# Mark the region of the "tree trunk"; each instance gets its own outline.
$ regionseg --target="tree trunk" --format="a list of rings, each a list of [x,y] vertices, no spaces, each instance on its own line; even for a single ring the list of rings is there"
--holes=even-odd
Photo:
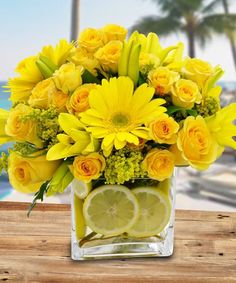
[[[229,40],[232,53],[235,68],[236,70],[236,48],[234,34],[233,34],[234,32],[230,30],[226,31],[227,36]],[[223,5],[225,14],[228,15],[229,13],[228,3],[227,0],[222,0]]]
[[[188,41],[188,51],[189,57],[194,58],[195,56],[195,43],[194,32],[191,30],[190,29],[187,33]]]
[[[71,31],[70,40],[72,41],[76,41],[78,39],[79,25],[79,5],[80,1],[78,0],[72,0],[71,17]]]

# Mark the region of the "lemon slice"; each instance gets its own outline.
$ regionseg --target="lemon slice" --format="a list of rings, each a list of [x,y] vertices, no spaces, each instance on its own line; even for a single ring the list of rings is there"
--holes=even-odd
[[[87,183],[84,182],[74,178],[72,182],[72,187],[74,191],[74,192],[78,197],[78,198],[82,199],[86,198],[89,193],[90,192],[92,188],[92,184],[91,182]]]
[[[80,199],[78,197],[75,193],[74,196],[74,210],[75,228],[77,241],[78,239],[82,239],[85,236],[86,228],[85,222],[83,214],[83,201]]]
[[[127,231],[137,221],[139,214],[139,209],[138,202],[136,198],[132,192],[127,187],[119,185],[105,185],[97,188],[91,192],[85,200],[83,208],[84,215],[87,225],[95,232],[107,236],[113,236],[121,234]]]
[[[147,237],[155,235],[159,233],[165,228],[169,221],[171,213],[171,206],[170,201],[167,195],[152,187],[140,187],[132,190],[138,201],[140,212],[139,217],[135,224],[129,229],[128,234],[134,237]]]

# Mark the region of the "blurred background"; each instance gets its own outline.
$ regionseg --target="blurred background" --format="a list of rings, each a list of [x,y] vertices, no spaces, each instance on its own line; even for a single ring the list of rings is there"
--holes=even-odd
[[[186,47],[185,56],[198,57],[209,62],[214,65],[219,64],[226,71],[219,84],[223,87],[222,100],[222,107],[236,100],[236,0],[121,0],[117,1],[103,0],[96,1],[86,0],[0,0],[0,36],[1,40],[0,49],[0,108],[10,109],[9,94],[3,92],[2,87],[10,77],[14,77],[14,70],[18,62],[26,57],[38,53],[42,46],[50,44],[55,45],[62,37],[68,40],[77,39],[78,31],[88,27],[100,28],[109,23],[115,23],[126,27],[131,31],[136,29],[142,33],[155,32],[159,35],[162,46],[174,45],[179,41],[184,42]],[[198,172],[190,168],[179,168],[177,186],[177,208],[186,209],[229,211],[236,211],[236,153],[228,148],[221,158],[205,172]],[[32,195],[24,195],[12,190],[6,175],[1,175],[0,180],[0,206],[2,201],[32,201]],[[45,199],[48,202],[69,203],[69,191],[65,194]],[[1,146],[0,151],[6,151],[8,146]]]

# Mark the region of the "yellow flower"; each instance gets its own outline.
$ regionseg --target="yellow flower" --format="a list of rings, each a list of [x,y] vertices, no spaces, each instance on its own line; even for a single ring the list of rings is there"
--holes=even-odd
[[[189,109],[193,107],[195,103],[200,103],[202,97],[199,91],[198,85],[192,81],[184,79],[180,79],[173,85],[171,89],[172,95],[172,100],[173,104],[182,107]]]
[[[147,171],[149,177],[156,180],[161,181],[171,177],[174,169],[174,156],[171,152],[167,150],[153,149],[147,154],[143,162],[143,167],[145,168],[143,169]]]
[[[96,152],[94,152],[85,156],[81,155],[74,158],[74,161],[72,166],[70,166],[72,172],[75,178],[81,180],[85,182],[89,182],[92,180],[98,179],[105,168],[105,160],[103,156]]]
[[[10,79],[9,79],[7,88],[8,88],[11,93],[10,100],[14,102],[22,101],[26,101],[30,95],[32,90],[37,83],[43,79],[43,77],[38,68],[36,64],[37,56],[32,56],[27,58],[20,62],[15,70],[21,76]]]
[[[63,39],[61,40],[60,40],[58,44],[54,47],[50,45],[43,47],[42,52],[41,50],[40,55],[42,55],[46,57],[51,61],[57,66],[59,67],[63,64],[70,58],[75,50],[74,44],[73,43],[69,43],[67,40]]]
[[[158,67],[160,63],[160,59],[154,55],[153,54],[141,51],[139,59],[139,66],[140,72],[145,74],[151,70],[156,68]]]
[[[69,112],[70,113],[76,115],[74,116],[78,116],[78,114],[85,111],[90,108],[89,103],[89,94],[92,89],[96,88],[96,84],[83,84],[83,85],[77,88],[70,97],[67,103],[67,108]]]
[[[170,152],[174,154],[175,164],[175,166],[185,166],[189,165],[188,161],[183,158],[182,152],[178,149],[177,144],[172,144],[169,149]]]
[[[58,123],[59,121],[60,126],[65,133],[60,134],[56,135],[59,142],[50,148],[47,153],[47,160],[52,160],[63,159],[67,157],[74,156],[80,154],[86,154],[91,152],[96,151],[98,145],[96,140],[92,138],[90,133],[87,132],[85,126],[73,115],[66,113],[61,113],[58,118]]]
[[[195,118],[191,116],[186,118],[184,122],[183,128],[179,131],[178,135],[177,144],[179,149],[182,153],[183,158],[188,161],[191,166],[199,170],[203,170],[207,169],[210,165],[212,163],[217,159],[224,149],[218,145],[216,141],[212,136],[208,127],[203,117],[199,116]]]
[[[82,79],[81,77],[83,69],[81,66],[75,66],[75,64],[71,63],[67,63],[63,65],[54,73],[53,81],[54,80],[56,87],[64,93],[67,94],[73,91],[79,86],[82,84]]]
[[[122,42],[120,41],[111,41],[101,48],[99,48],[97,52],[94,55],[96,59],[97,59],[101,66],[104,71],[107,72],[117,73],[118,69],[118,62],[120,57],[122,46]]]
[[[28,102],[31,107],[42,109],[47,109],[51,106],[54,106],[59,112],[67,110],[66,109],[66,104],[68,96],[68,95],[57,89],[54,82],[52,78],[50,78],[40,82],[35,86],[29,99]]]
[[[181,70],[182,67],[184,62],[183,63],[183,58],[184,44],[181,42],[179,42],[176,47],[176,48],[170,51],[166,57],[163,62],[163,65],[168,67],[169,69],[178,71]]]
[[[5,126],[7,122],[9,115],[9,111],[5,110],[0,108],[0,145],[4,144],[5,143],[9,142],[13,140],[13,138],[8,136],[5,131]]]
[[[121,41],[125,40],[128,30],[121,26],[113,24],[109,24],[104,27],[103,27],[102,31],[105,33],[107,41],[117,40]]]
[[[155,88],[156,92],[156,94],[160,95],[164,95],[169,93],[174,82],[176,82],[179,78],[179,74],[176,72],[170,70],[166,67],[159,67],[149,72],[148,76],[149,84]]]
[[[149,124],[150,134],[151,138],[158,143],[162,144],[163,143],[168,144],[172,144],[176,143],[177,139],[177,133],[179,129],[179,125],[178,124],[173,118],[168,116],[168,115],[164,113],[161,115]]]
[[[208,127],[213,137],[219,145],[223,147],[227,146],[231,147],[236,150],[236,141],[232,138],[236,136],[236,125],[232,122],[236,120],[236,103],[232,103],[231,105],[225,107],[216,113],[215,115],[208,117],[205,119]]]
[[[93,53],[99,48],[103,46],[106,40],[105,35],[103,31],[91,28],[88,28],[81,32],[78,40],[79,46],[80,46],[87,50],[88,52]]]
[[[186,77],[191,80],[197,83],[200,89],[202,89],[209,78],[213,75],[214,71],[213,67],[207,62],[204,61],[196,58],[187,58],[184,63],[183,71]]]
[[[37,135],[37,124],[32,120],[26,119],[28,120],[24,120],[24,116],[32,112],[32,108],[24,104],[18,104],[18,105],[10,110],[5,129],[6,134],[14,139],[14,140],[19,141],[26,141],[34,144],[38,147],[42,147],[42,142]]]
[[[10,182],[14,189],[22,193],[33,193],[39,190],[40,187],[45,181],[50,180],[60,163],[61,162],[55,161],[47,161],[45,155],[40,154],[40,152],[37,152],[37,157],[36,154],[28,157],[23,157],[19,154],[11,150],[8,160],[8,173]]]
[[[97,69],[101,68],[100,67],[100,66],[97,59],[95,58],[94,58],[93,54],[90,53],[84,49],[80,47],[78,47],[74,53],[70,60],[72,62],[76,65],[81,65],[92,74],[92,75],[97,76]]]
[[[111,78],[110,81],[103,79],[102,85],[91,91],[89,98],[90,109],[80,114],[81,121],[88,126],[88,131],[91,131],[93,137],[98,139],[103,138],[101,146],[104,152],[105,156],[109,156],[112,150],[114,145],[116,149],[121,149],[128,143],[139,144],[139,137],[146,139],[149,139],[148,129],[144,124],[153,120],[161,114],[165,112],[166,108],[159,106],[166,102],[162,99],[156,99],[152,100],[154,89],[145,84],[143,84],[134,91],[134,85],[132,80],[128,77],[121,77],[117,78]]]

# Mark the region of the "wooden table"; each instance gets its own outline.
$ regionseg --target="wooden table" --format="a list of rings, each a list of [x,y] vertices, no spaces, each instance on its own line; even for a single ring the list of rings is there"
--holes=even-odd
[[[26,216],[28,204],[20,203],[0,202],[0,282],[43,282],[47,283],[56,282],[152,282],[179,282],[183,283],[196,282],[200,283],[219,282],[236,282],[236,213],[226,213],[177,210],[176,222],[175,251],[173,256],[169,258],[164,258],[116,260],[89,261],[77,262],[71,260],[70,255],[70,209],[68,205],[38,205],[28,220]]]

